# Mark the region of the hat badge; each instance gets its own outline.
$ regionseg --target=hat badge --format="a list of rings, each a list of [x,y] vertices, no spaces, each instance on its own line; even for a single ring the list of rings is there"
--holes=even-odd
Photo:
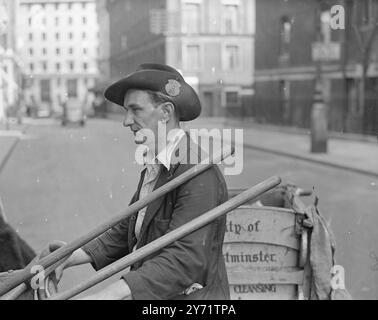
[[[167,84],[165,85],[165,89],[168,95],[174,97],[180,94],[180,90],[181,84],[177,81],[173,79],[169,79]]]

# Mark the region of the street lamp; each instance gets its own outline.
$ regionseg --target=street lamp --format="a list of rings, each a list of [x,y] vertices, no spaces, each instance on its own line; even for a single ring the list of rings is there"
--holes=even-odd
[[[320,0],[316,12],[316,20],[318,24],[316,30],[316,40],[312,45],[312,58],[316,65],[315,86],[313,98],[313,103],[311,111],[310,123],[311,133],[311,153],[327,153],[328,125],[327,109],[325,104],[323,91],[324,87],[324,80],[322,76],[322,61],[328,59],[327,45],[328,43],[322,41],[321,30],[321,24],[324,23],[320,7]]]

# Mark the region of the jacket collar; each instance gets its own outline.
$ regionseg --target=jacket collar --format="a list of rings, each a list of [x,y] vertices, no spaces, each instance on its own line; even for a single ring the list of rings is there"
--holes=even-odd
[[[170,166],[170,170],[165,169],[167,168],[162,168],[158,179],[154,187],[154,191],[155,190],[171,180],[181,173],[177,170],[180,164],[189,164],[191,159],[197,161],[198,161],[199,157],[198,152],[198,145],[192,140],[187,132],[186,132],[185,136],[176,147],[174,151],[172,162]],[[147,207],[146,213],[142,224],[139,238],[143,239],[144,234],[153,218],[157,213],[164,199],[164,195],[149,204]],[[145,175],[142,173],[143,177]],[[138,194],[140,190],[139,187]]]

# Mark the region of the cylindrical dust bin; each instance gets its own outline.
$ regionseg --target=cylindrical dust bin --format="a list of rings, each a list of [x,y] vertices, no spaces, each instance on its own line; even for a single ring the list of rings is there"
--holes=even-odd
[[[231,299],[263,300],[273,300],[280,299],[285,300],[298,299],[298,286],[303,284],[303,269],[298,267],[300,243],[300,237],[295,233],[296,213],[291,209],[275,207],[258,206],[252,203],[248,203],[230,212],[227,217],[226,233],[223,248],[223,253],[226,265],[230,288]],[[234,196],[243,190],[229,190],[230,197]]]

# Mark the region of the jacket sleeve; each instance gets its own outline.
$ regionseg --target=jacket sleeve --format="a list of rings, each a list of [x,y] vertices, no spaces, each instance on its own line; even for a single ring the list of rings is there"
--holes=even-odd
[[[170,299],[180,294],[187,288],[194,283],[198,283],[205,286],[204,280],[208,271],[207,265],[209,249],[215,243],[211,243],[217,230],[217,225],[218,221],[216,221],[176,241],[162,250],[159,254],[143,263],[141,267],[124,275],[123,278],[129,286],[134,299]],[[215,168],[212,168],[202,173],[184,184],[177,189],[177,198],[167,232],[167,233],[186,223],[212,208],[216,207],[221,196],[222,188],[226,188],[218,179]]]
[[[128,232],[129,218],[127,218],[122,221],[95,239],[86,244],[82,248],[87,254],[91,256],[93,261],[92,265],[96,271],[126,255],[130,252],[128,245]]]

